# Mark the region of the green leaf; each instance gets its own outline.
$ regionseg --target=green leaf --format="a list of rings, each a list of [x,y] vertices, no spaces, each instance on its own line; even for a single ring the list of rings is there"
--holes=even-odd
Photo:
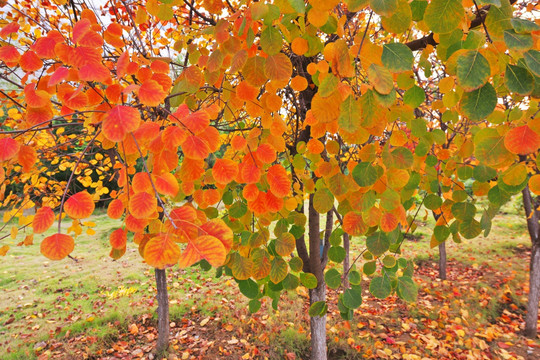
[[[435,210],[439,208],[442,204],[443,203],[442,199],[438,196],[434,194],[429,194],[425,197],[424,201],[424,205],[427,209],[431,210]]]
[[[502,164],[506,163],[514,158],[514,154],[510,153],[504,144],[504,136],[501,136],[495,128],[484,128],[476,133],[474,139],[475,150],[474,152],[477,159],[481,162],[489,166],[497,167]]]
[[[389,248],[390,242],[388,238],[384,232],[379,231],[367,237],[366,242],[367,249],[375,256],[380,256],[386,252]]]
[[[466,91],[471,91],[479,88],[486,83],[490,75],[490,66],[488,60],[478,51],[472,50],[458,57],[457,62],[456,73],[458,84]]]
[[[412,15],[412,20],[418,22],[422,20],[423,20],[425,11],[428,5],[428,2],[424,0],[413,0],[410,4]]]
[[[329,96],[333,94],[337,89],[337,87],[339,83],[339,79],[335,76],[334,75],[329,73],[325,77],[321,82],[319,87],[318,94],[322,97],[324,98]]]
[[[373,11],[379,15],[384,16],[389,16],[398,9],[398,0],[370,0],[370,6]]]
[[[450,231],[448,227],[443,225],[437,225],[439,226],[435,226],[433,233],[434,236],[436,240],[440,243],[444,242],[449,236],[450,235]]]
[[[259,286],[256,282],[251,279],[246,279],[248,280],[244,280],[238,281],[239,289],[241,293],[245,296],[250,299],[256,299],[259,294]]]
[[[383,50],[381,58],[382,63],[386,68],[392,72],[397,73],[411,70],[412,68],[414,57],[412,52],[406,45],[399,43],[392,43],[383,45]]]
[[[313,204],[314,208],[317,212],[321,214],[325,214],[333,208],[334,204],[334,197],[332,193],[326,188],[321,188],[315,192],[313,199]]]
[[[288,2],[291,6],[297,13],[304,14],[306,10],[305,8],[305,4],[303,0],[287,0]]]
[[[534,78],[530,72],[526,69],[519,66],[512,65],[508,64],[506,67],[505,76],[505,82],[508,89],[512,92],[516,93],[520,95],[525,96],[529,94],[533,91],[535,82]]]
[[[346,254],[346,252],[344,248],[340,246],[332,246],[328,251],[328,258],[332,261],[337,263],[341,263],[345,258]]]
[[[394,256],[392,255],[386,255],[383,259],[382,261],[385,268],[393,268],[396,264],[397,262]]]
[[[363,273],[368,276],[373,274],[376,270],[376,262],[374,261],[369,261],[371,262],[366,262],[363,266]]]
[[[297,276],[294,275],[290,273],[289,272],[283,281],[283,288],[287,290],[293,290],[297,288],[299,286],[300,282]]]
[[[390,156],[384,161],[389,161],[385,164],[398,169],[409,169],[413,165],[414,159],[412,152],[408,149],[404,147],[400,146],[395,148],[390,152]]]
[[[229,209],[229,215],[234,218],[238,219],[245,215],[247,211],[247,206],[242,202],[235,202]]]
[[[527,34],[518,34],[515,30],[512,29],[504,31],[504,40],[508,48],[512,50],[524,51],[532,48],[533,44],[533,40],[531,35]]]
[[[482,228],[479,222],[473,218],[470,218],[466,220],[461,222],[459,226],[459,231],[464,238],[468,239],[472,239],[476,237],[482,232]]]
[[[261,304],[259,300],[255,300],[255,299],[250,301],[248,306],[249,308],[250,313],[254,314],[254,313],[258,312],[261,307]]]
[[[277,254],[281,256],[286,256],[291,254],[294,250],[296,245],[296,241],[294,236],[290,233],[289,232],[285,232],[278,237],[275,242],[275,249]]]
[[[303,267],[303,262],[301,258],[299,257],[294,257],[289,261],[289,265],[292,271],[297,272],[301,271]]]
[[[514,18],[510,20],[512,26],[516,33],[521,34],[527,34],[540,29],[540,26],[535,23],[535,22],[525,19],[518,18]]]
[[[361,116],[361,109],[357,100],[350,94],[340,105],[340,114],[338,120],[338,124],[340,128],[348,132],[352,133],[356,131],[360,128]]]
[[[489,82],[482,87],[471,92],[465,92],[462,97],[460,104],[463,114],[473,121],[484,119],[493,112],[497,104],[497,95],[495,90]]]
[[[402,299],[408,302],[412,302],[416,300],[418,291],[417,285],[416,285],[411,277],[405,276],[401,276],[403,277],[398,277],[397,290],[397,295]]]
[[[282,281],[286,277],[288,272],[288,268],[287,264],[284,259],[283,259],[279,257],[276,257],[272,260],[270,274],[270,280],[275,284],[276,284]]]
[[[327,312],[327,305],[325,301],[317,301],[319,302],[314,302],[310,307],[308,313],[310,317],[324,316]]]
[[[279,30],[275,27],[271,26],[267,26],[261,33],[260,42],[261,47],[264,52],[269,55],[275,55],[281,51],[282,47],[283,38]]]
[[[358,185],[362,187],[367,187],[373,185],[377,180],[379,176],[376,169],[370,163],[366,162],[359,162],[353,170],[352,173],[353,178]]]
[[[415,85],[411,88],[405,91],[405,92],[403,96],[403,102],[408,105],[414,108],[415,108],[421,105],[425,100],[425,91],[420,87]]]
[[[352,270],[349,272],[348,279],[350,284],[354,285],[358,285],[360,284],[362,279],[361,275],[358,271],[354,270]]]
[[[412,20],[412,13],[411,8],[407,0],[399,0],[397,10],[393,12],[390,16],[382,16],[381,21],[382,25],[386,31],[397,34],[404,33],[410,28]]]
[[[461,203],[457,203],[453,204],[451,209],[452,213],[456,219],[464,221],[470,219],[474,218],[474,217],[476,213],[476,207],[474,204],[466,202],[459,202]]]
[[[530,50],[525,53],[524,54],[524,59],[526,64],[531,72],[535,74],[536,76],[540,77],[540,51],[536,50]]]
[[[483,165],[477,165],[473,170],[473,177],[478,181],[482,182],[486,182],[492,179],[497,176],[497,171],[494,169],[490,167]]]
[[[362,296],[361,289],[357,288],[348,288],[350,289],[346,289],[343,295],[343,303],[347,308],[351,309],[355,309],[359,307],[362,303]]]
[[[508,0],[501,0],[501,6],[491,6],[485,19],[485,25],[487,26],[489,34],[492,38],[499,38],[503,37],[503,31],[512,28],[511,20],[513,13],[513,8]]]
[[[308,273],[302,273],[304,272],[300,273],[300,280],[302,284],[303,285],[307,288],[310,289],[314,289],[316,288],[318,284],[317,279],[314,274]]]
[[[341,275],[340,273],[337,269],[333,268],[325,272],[324,277],[325,281],[328,287],[332,289],[336,289],[340,287],[341,283]]]
[[[388,276],[377,276],[372,279],[369,288],[370,293],[377,298],[381,299],[385,299],[390,295],[392,291],[392,287]]]
[[[424,15],[424,22],[428,25],[429,29],[436,33],[442,33],[440,34],[448,33],[459,27],[461,21],[465,14],[465,11],[463,6],[461,0],[432,0],[426,8]]]

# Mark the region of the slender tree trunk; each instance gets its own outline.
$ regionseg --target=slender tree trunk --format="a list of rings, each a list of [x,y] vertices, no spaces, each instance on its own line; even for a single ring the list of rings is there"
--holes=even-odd
[[[348,273],[350,265],[350,240],[349,235],[348,233],[344,233],[343,238],[343,246],[345,250],[345,258],[343,262],[343,272],[344,276],[342,284],[345,289],[349,288]]]
[[[538,204],[533,201],[528,185],[522,190],[524,208],[527,220],[528,229],[532,244],[529,275],[530,276],[529,285],[529,290],[527,310],[525,325],[525,335],[530,338],[537,338],[538,316],[538,309],[540,297],[540,232],[539,215],[537,210]]]
[[[158,307],[157,311],[158,317],[158,337],[156,347],[156,354],[161,355],[167,351],[169,343],[169,305],[167,286],[166,269],[155,269],[155,273],[157,293]]]
[[[327,316],[325,315],[310,318],[311,342],[311,360],[327,360],[326,326]],[[310,305],[315,302],[320,301],[326,301],[326,285],[324,282],[319,284],[317,288],[310,290]]]
[[[527,310],[525,321],[525,336],[532,338],[536,338],[537,336],[538,315],[540,295],[540,247],[538,243],[533,243],[532,247],[530,263],[530,271],[529,290]]]
[[[444,243],[439,244],[438,249],[439,247],[439,277],[442,281],[447,279],[447,261],[446,246],[446,242],[442,242]]]
[[[320,301],[326,301],[326,284],[324,278],[324,264],[326,260],[327,252],[323,250],[322,257],[320,248],[321,244],[320,229],[320,214],[314,209],[313,202],[313,194],[311,194],[309,200],[308,216],[309,238],[309,259],[311,272],[316,276],[318,283],[317,288],[310,290],[310,305],[315,302]],[[311,360],[327,360],[326,325],[326,314],[322,316],[310,317],[311,343]]]

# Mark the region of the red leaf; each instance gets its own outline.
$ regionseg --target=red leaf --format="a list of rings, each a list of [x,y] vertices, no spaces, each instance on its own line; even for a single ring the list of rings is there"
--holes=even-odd
[[[46,207],[39,208],[34,216],[32,224],[33,232],[37,234],[41,234],[50,228],[53,224],[55,219],[55,215],[53,211],[50,207]]]
[[[19,61],[19,64],[22,69],[27,72],[31,72],[39,70],[43,65],[43,63],[41,59],[32,51],[28,51],[22,55]]]
[[[10,159],[16,156],[19,151],[20,147],[19,143],[16,141],[10,138],[3,138],[1,139],[0,140],[0,161],[5,161]]]
[[[514,154],[525,155],[536,152],[540,146],[540,136],[526,125],[514,128],[507,132],[504,139],[504,144],[507,149]]]
[[[210,150],[208,144],[204,140],[197,136],[192,135],[187,137],[182,146],[182,149],[186,158],[197,160],[204,160],[209,154]]]
[[[114,142],[118,142],[123,141],[126,135],[127,134],[137,129],[140,123],[140,114],[138,110],[132,107],[119,105],[108,111],[105,119],[103,122],[103,132],[106,138]]]
[[[4,61],[9,66],[11,66],[19,62],[20,57],[21,57],[19,52],[18,51],[14,46],[10,45],[6,45],[1,47],[0,48],[0,61]]]
[[[52,260],[60,260],[64,258],[72,252],[74,248],[74,241],[72,237],[65,234],[60,234],[58,233],[45,238],[42,242],[40,246],[41,253],[48,258]]]
[[[115,230],[111,233],[109,238],[110,242],[111,245],[113,249],[122,249],[126,246],[127,242],[127,234],[125,230],[120,228]]]
[[[109,70],[103,65],[99,63],[90,63],[83,66],[79,71],[79,76],[80,80],[87,81],[94,81],[104,83],[111,78]]]
[[[91,216],[95,208],[95,205],[92,196],[86,191],[82,191],[72,196],[65,202],[64,206],[64,210],[67,215],[74,219],[82,219]]]
[[[282,198],[288,195],[290,191],[292,183],[284,167],[280,164],[276,164],[269,168],[267,174],[267,180],[270,187],[270,191],[276,196]]]
[[[20,26],[17,22],[12,22],[2,28],[2,30],[0,30],[0,37],[1,37],[5,39],[8,35],[15,33],[19,30]]]
[[[216,182],[220,184],[227,184],[234,180],[238,173],[238,166],[236,162],[232,160],[228,159],[217,159],[212,170],[212,174]]]
[[[115,199],[110,202],[108,207],[107,214],[111,219],[117,219],[121,218],[124,212],[124,206],[123,202],[119,199]]]
[[[144,105],[149,106],[157,106],[163,102],[167,94],[162,87],[157,81],[153,80],[146,80],[140,87],[138,95],[140,100]]]

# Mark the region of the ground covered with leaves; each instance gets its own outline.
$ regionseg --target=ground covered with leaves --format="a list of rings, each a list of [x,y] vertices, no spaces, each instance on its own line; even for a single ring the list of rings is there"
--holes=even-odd
[[[328,345],[331,359],[424,359],[540,359],[540,342],[528,340],[521,336],[528,287],[527,274],[530,251],[525,227],[519,214],[501,215],[490,237],[463,244],[449,243],[448,280],[438,280],[437,251],[429,248],[429,226],[420,226],[416,238],[407,242],[406,255],[416,259],[415,280],[420,288],[417,303],[408,304],[394,296],[380,301],[368,293],[369,278],[365,277],[363,303],[349,322],[341,321],[336,304],[337,291],[329,289]],[[31,246],[9,255],[3,260],[0,299],[0,359],[153,359],[152,351],[157,337],[155,312],[156,306],[153,274],[145,264],[135,265],[136,249],[129,250],[124,260],[113,262],[107,256],[107,236],[110,230],[107,220],[98,218],[97,235],[83,241],[74,254],[77,261],[50,262],[31,254]],[[307,316],[307,290],[299,288],[282,297],[278,312],[267,301],[257,314],[249,314],[246,299],[239,291],[234,281],[226,278],[215,279],[213,271],[171,269],[168,273],[171,303],[171,344],[170,359],[247,359],[258,358],[281,359],[306,359],[309,352],[309,320]]]

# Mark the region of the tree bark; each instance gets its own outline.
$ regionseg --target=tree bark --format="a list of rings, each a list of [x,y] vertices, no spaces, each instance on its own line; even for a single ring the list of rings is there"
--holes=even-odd
[[[311,343],[311,360],[326,360],[327,358],[326,324],[327,318],[326,313],[324,316],[310,317]],[[323,280],[317,288],[310,290],[310,305],[315,302],[320,301],[326,301],[326,285]]]
[[[313,194],[310,194],[309,201],[308,216],[309,256],[311,273],[316,276],[318,283],[317,288],[310,290],[310,305],[318,301],[326,301],[326,284],[324,278],[324,268],[323,263],[324,259],[321,255],[320,218],[320,214],[314,209],[313,202]],[[326,314],[322,316],[310,317],[311,343],[311,360],[327,360],[326,325]]]
[[[347,289],[349,288],[348,273],[350,265],[350,241],[349,234],[344,232],[343,237],[343,246],[345,250],[345,258],[343,262],[343,271],[344,277],[342,283],[344,288]]]
[[[166,269],[155,269],[155,273],[157,293],[158,307],[157,311],[158,317],[158,337],[155,351],[158,356],[163,354],[167,351],[169,344],[169,332],[170,328],[169,313],[169,303],[167,287]]]
[[[534,204],[528,185],[522,190],[524,208],[527,220],[528,229],[532,244],[529,275],[529,290],[527,310],[525,321],[525,336],[535,339],[537,337],[538,317],[538,309],[540,297],[540,232],[539,215],[537,210],[538,204]]]
[[[447,270],[446,272],[447,266],[446,243],[447,242],[442,242],[444,243],[439,244],[438,249],[439,247],[439,277],[442,281],[447,279]]]

